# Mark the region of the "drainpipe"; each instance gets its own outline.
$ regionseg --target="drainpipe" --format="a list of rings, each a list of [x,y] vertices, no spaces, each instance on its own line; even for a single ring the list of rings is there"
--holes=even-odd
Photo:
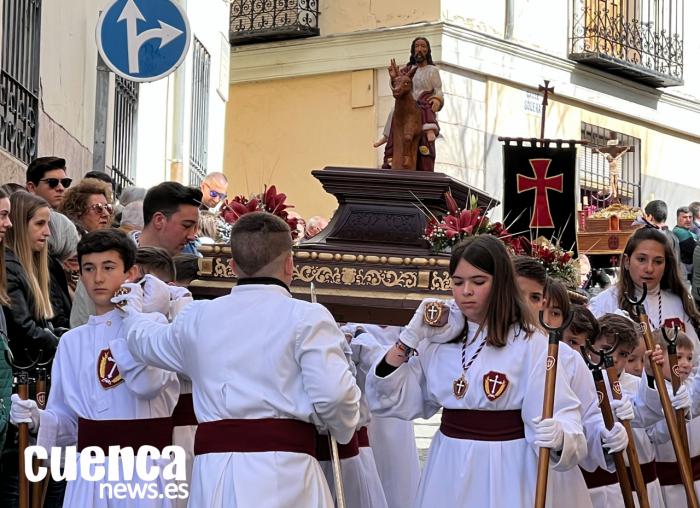
[[[505,0],[505,22],[504,39],[508,40],[512,39],[513,34],[514,20],[514,0]]]

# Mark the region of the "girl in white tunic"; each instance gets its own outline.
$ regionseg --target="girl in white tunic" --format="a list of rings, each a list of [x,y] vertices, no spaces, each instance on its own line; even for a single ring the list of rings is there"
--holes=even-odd
[[[685,285],[681,280],[678,269],[678,265],[671,246],[663,232],[654,228],[647,227],[636,230],[627,242],[621,261],[621,273],[617,285],[607,289],[591,300],[590,309],[596,317],[622,309],[631,313],[632,309],[625,297],[625,293],[635,297],[641,296],[642,286],[646,283],[648,292],[644,305],[652,330],[658,329],[663,325],[671,327],[676,323],[693,341],[696,348],[700,345],[694,326],[698,323],[700,316]]]
[[[566,469],[575,466],[585,453],[586,445],[582,430],[578,401],[565,383],[557,383],[554,419],[541,419],[547,349],[547,339],[537,331],[515,283],[512,263],[503,244],[492,236],[471,237],[453,249],[450,265],[454,300],[448,308],[461,311],[468,321],[461,334],[451,312],[447,326],[435,329],[423,324],[424,301],[409,324],[401,334],[401,342],[392,347],[367,377],[367,394],[371,409],[378,414],[411,419],[418,417],[428,418],[443,408],[441,428],[433,440],[415,503],[416,507],[451,506],[509,507],[533,505],[535,492],[538,447],[550,447],[555,468]],[[410,356],[406,348],[415,348],[422,339],[429,339],[419,346],[419,356]]]

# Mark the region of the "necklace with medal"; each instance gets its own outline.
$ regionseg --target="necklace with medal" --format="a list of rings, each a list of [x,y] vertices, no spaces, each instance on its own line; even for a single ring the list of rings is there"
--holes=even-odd
[[[466,350],[468,334],[468,330],[467,330],[462,340],[461,351],[461,357],[462,373],[460,377],[453,381],[453,393],[457,399],[462,399],[465,395],[468,389],[468,383],[466,379],[466,373],[478,356],[486,344],[487,336],[483,338],[475,352],[470,359],[468,363],[465,363],[466,357]],[[477,337],[479,333],[477,330]]]

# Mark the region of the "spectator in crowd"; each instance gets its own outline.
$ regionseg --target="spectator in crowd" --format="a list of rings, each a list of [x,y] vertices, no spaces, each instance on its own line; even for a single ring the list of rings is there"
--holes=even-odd
[[[199,266],[198,256],[190,254],[179,254],[173,257],[173,260],[175,268],[175,279],[174,284],[178,286],[185,287],[189,286],[190,283],[197,278]]]
[[[13,378],[12,368],[7,362],[5,353],[9,348],[7,337],[7,328],[3,312],[0,312],[0,459],[1,457],[8,426],[10,406],[8,402],[10,398],[12,390]],[[0,187],[0,244],[4,243],[5,235],[12,226],[10,215],[10,205],[9,194]],[[7,281],[5,267],[5,258],[4,249],[0,251],[0,305],[9,305],[9,300],[7,292]]]
[[[218,204],[226,199],[227,195],[228,180],[224,174],[220,172],[211,172],[205,177],[200,186],[200,189],[202,193],[201,205],[203,210],[215,208]]]
[[[700,238],[700,201],[694,201],[688,207],[691,213],[692,217],[692,221],[690,229],[696,236],[696,237]]]
[[[50,294],[50,280],[48,258],[48,247],[50,212],[49,204],[41,197],[24,192],[17,192],[10,197],[11,208],[10,217],[13,226],[6,235],[5,248],[9,305],[2,305],[7,325],[11,349],[19,362],[26,362],[28,353],[34,360],[38,355],[40,350],[49,357],[54,353],[58,340],[58,335],[50,324],[50,320],[54,315]]]
[[[79,277],[79,269],[77,257],[77,246],[79,239],[79,235],[75,226],[72,221],[62,214],[52,210],[49,225],[51,235],[48,240],[49,256],[50,287],[51,301],[54,312],[51,322],[54,327],[65,328],[70,328],[69,318],[71,311],[73,298]]]
[[[83,177],[84,180],[90,178],[99,180],[106,183],[111,187],[113,187],[114,183],[110,175],[103,171],[92,170],[86,173]]]
[[[680,267],[680,251],[678,238],[671,232],[666,224],[668,213],[668,209],[666,203],[661,200],[652,200],[644,208],[645,217],[648,222],[655,226],[663,232],[669,241]]]
[[[175,279],[175,266],[172,258],[164,248],[152,247],[140,247],[137,251],[135,263],[140,272],[139,280],[148,273],[166,283],[172,283]]]
[[[65,159],[52,156],[35,158],[29,165],[26,171],[26,190],[31,193],[39,196],[46,200],[52,208],[58,209],[64,200],[65,193],[72,183],[72,179],[67,177]]]
[[[201,190],[186,187],[176,182],[164,182],[148,190],[143,203],[144,227],[142,233],[130,235],[136,242],[138,246],[151,246],[162,247],[172,256],[181,252],[197,254],[192,249],[191,245],[195,241],[199,219],[199,206],[202,200]]]
[[[693,258],[693,274],[691,280],[691,294],[696,302],[696,306],[700,311],[700,244],[695,247]]]
[[[119,228],[121,224],[122,213],[129,204],[136,202],[142,202],[146,193],[146,189],[141,187],[130,186],[123,189],[119,196],[119,200],[115,205],[113,220],[113,226]],[[142,223],[141,225],[138,229],[142,229]],[[129,231],[125,231],[127,234]]]
[[[686,280],[692,280],[693,266],[693,254],[698,242],[698,238],[690,229],[692,222],[692,216],[689,207],[680,207],[677,211],[677,224],[673,231],[674,235],[678,238],[680,253],[680,260],[686,275]]]
[[[128,204],[122,209],[119,228],[121,230],[128,235],[133,231],[141,231],[144,225],[143,214],[143,201],[135,201]]]
[[[320,216],[313,216],[307,221],[305,231],[305,238],[308,239],[313,237],[320,233],[328,224],[328,219]]]
[[[105,182],[91,178],[83,180],[66,192],[64,200],[59,210],[74,222],[81,236],[89,232],[110,227],[113,208],[111,204],[111,187]]]

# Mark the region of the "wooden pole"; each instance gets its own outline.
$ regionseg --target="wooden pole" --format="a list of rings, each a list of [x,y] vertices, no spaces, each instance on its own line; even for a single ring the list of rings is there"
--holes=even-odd
[[[36,371],[36,377],[35,390],[36,394],[35,398],[38,408],[42,410],[46,408],[46,369],[42,368],[38,368]],[[44,481],[37,482],[33,482],[31,488],[31,504],[32,508],[43,508],[45,491],[44,485],[48,483],[48,476]],[[41,463],[37,458],[33,458],[33,470],[36,472]]]
[[[19,457],[18,486],[19,508],[29,508],[29,485],[25,468],[25,451],[29,443],[29,431],[27,422],[18,424],[18,451]],[[28,386],[29,380],[27,371],[21,371],[17,373],[17,394],[21,400],[28,400]]]
[[[678,329],[675,325],[673,337],[669,337],[664,326],[661,328],[662,334],[667,344],[667,351],[671,376],[672,387],[674,395],[676,395],[681,385],[681,381],[678,373],[677,348],[676,341],[678,333]],[[689,444],[685,416],[685,411],[682,409],[676,409],[675,411],[678,430],[681,437],[682,443],[685,449],[686,456],[690,458],[689,449]]]
[[[666,422],[676,457],[689,508],[700,508],[694,488],[694,483],[689,458],[685,451],[676,420],[674,411],[660,366],[651,360],[650,365],[654,376],[656,388],[659,394]],[[645,346],[648,351],[654,351],[654,343],[648,319],[643,304],[647,294],[647,286],[644,282],[642,296],[637,300],[632,299],[629,295],[625,294],[627,301],[635,307],[634,317],[642,328]]]

